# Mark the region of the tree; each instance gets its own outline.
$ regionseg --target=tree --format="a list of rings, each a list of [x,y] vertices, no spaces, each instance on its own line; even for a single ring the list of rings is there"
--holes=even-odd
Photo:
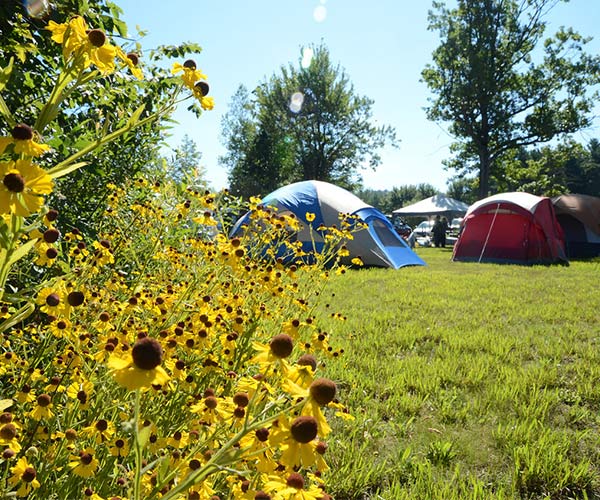
[[[136,55],[146,77],[142,80],[131,77],[128,72],[107,75],[93,81],[93,88],[74,89],[54,120],[41,133],[49,139],[53,152],[41,158],[40,165],[45,166],[58,163],[74,152],[94,142],[100,133],[108,133],[125,125],[136,109],[143,108],[140,117],[145,117],[162,108],[170,100],[176,86],[176,79],[156,63],[165,57],[181,57],[202,50],[195,44],[182,44],[178,46],[162,46],[148,52],[142,57],[139,44],[128,37],[127,26],[120,17],[122,10],[110,0],[66,0],[47,5],[47,10],[34,15],[24,5],[34,3],[11,0],[0,4],[0,68],[9,68],[14,61],[8,84],[2,91],[2,97],[14,121],[34,125],[31,120],[39,114],[39,106],[50,94],[61,65],[62,50],[60,45],[51,40],[50,32],[45,28],[49,21],[63,22],[78,13],[94,28],[102,29],[109,37],[122,43],[125,51]],[[76,227],[85,232],[93,232],[96,221],[104,209],[108,192],[103,187],[110,183],[120,185],[158,159],[161,144],[166,136],[165,122],[155,122],[129,132],[106,148],[90,153],[81,158],[89,165],[59,180],[48,202],[61,213],[59,224],[66,228]],[[7,113],[0,113],[0,136],[8,135],[14,124],[7,117]]]
[[[429,29],[439,31],[443,42],[432,54],[433,62],[424,69],[422,77],[436,97],[431,100],[426,114],[430,120],[450,122],[449,130],[458,141],[450,148],[457,156],[446,165],[463,172],[478,172],[480,198],[488,195],[491,180],[502,175],[498,162],[506,153],[519,148],[549,141],[557,136],[574,132],[590,125],[592,120],[591,112],[597,92],[590,92],[600,79],[600,57],[585,54],[582,50],[588,41],[572,30],[562,28],[554,37],[543,40],[543,51],[540,47],[546,26],[543,17],[559,0],[459,0],[457,9],[448,10],[442,2],[433,2],[434,11],[429,12]],[[533,60],[538,54],[543,57],[537,63]]]
[[[197,144],[185,133],[181,145],[173,150],[173,155],[167,165],[168,170],[168,174],[176,183],[181,184],[185,183],[198,188],[207,188],[206,175],[206,169],[199,164],[203,154],[198,149]]]
[[[229,171],[230,189],[236,194],[255,195],[290,182],[312,179],[332,182],[349,189],[359,186],[361,181],[359,170],[367,165],[375,169],[380,162],[378,150],[387,143],[396,144],[394,129],[388,126],[377,127],[371,123],[371,98],[358,96],[343,69],[332,64],[328,50],[322,46],[305,49],[313,52],[309,64],[305,57],[298,68],[290,64],[261,84],[250,94],[242,88],[237,93],[231,108],[223,120],[223,135],[228,153],[219,160]]]
[[[553,196],[565,193],[587,194],[595,196],[600,195],[600,163],[593,157],[597,153],[598,141],[594,139],[589,144],[587,148],[572,140],[567,140],[554,147],[546,146],[537,149],[529,150],[522,149],[518,151],[509,159],[505,159],[503,167],[506,174],[499,188],[503,191],[524,191],[534,194],[548,196]]]

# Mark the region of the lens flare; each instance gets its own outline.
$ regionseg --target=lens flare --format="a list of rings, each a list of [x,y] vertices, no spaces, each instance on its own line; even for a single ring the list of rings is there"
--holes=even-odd
[[[304,48],[303,47],[301,66],[306,69],[310,66],[314,53],[312,48],[308,47]]]
[[[314,20],[319,23],[324,22],[327,16],[327,8],[323,5],[319,5],[314,9],[313,14]]]
[[[302,92],[295,92],[291,97],[289,108],[293,113],[299,113],[302,107],[304,99],[304,96]]]
[[[35,18],[39,18],[43,17],[49,13],[50,8],[50,4],[48,0],[24,0],[24,6],[29,16]]]

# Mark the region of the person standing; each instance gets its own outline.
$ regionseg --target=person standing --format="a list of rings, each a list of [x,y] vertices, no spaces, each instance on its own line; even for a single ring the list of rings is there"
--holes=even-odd
[[[435,247],[439,247],[442,246],[442,239],[444,234],[443,229],[442,222],[439,215],[436,215],[434,224],[431,230],[433,237],[433,242]]]
[[[445,249],[446,241],[446,237],[448,229],[449,228],[448,221],[446,217],[442,217],[441,220],[441,230],[440,228],[441,235],[440,239],[441,247]]]

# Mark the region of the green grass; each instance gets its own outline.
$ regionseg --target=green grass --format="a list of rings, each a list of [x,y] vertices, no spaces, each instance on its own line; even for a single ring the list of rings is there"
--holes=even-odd
[[[336,421],[328,452],[330,467],[327,480],[336,499],[553,499],[600,498],[600,261],[572,262],[570,266],[518,266],[451,262],[450,249],[419,248],[418,252],[429,265],[398,270],[378,269],[353,270],[333,279],[319,299],[318,316],[344,355],[327,361],[328,374],[338,381],[340,399],[349,406],[355,421]],[[336,312],[348,318],[344,321],[335,320]]]

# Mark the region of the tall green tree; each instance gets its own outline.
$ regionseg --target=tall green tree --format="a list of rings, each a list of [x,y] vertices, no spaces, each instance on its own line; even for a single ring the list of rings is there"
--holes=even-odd
[[[322,45],[305,49],[297,67],[290,63],[250,93],[240,90],[223,122],[223,136],[228,153],[219,160],[229,171],[230,188],[235,194],[246,195],[265,194],[273,188],[291,182],[312,179],[327,181],[351,189],[360,185],[362,178],[360,172],[363,167],[377,168],[381,160],[377,151],[386,144],[396,144],[395,130],[388,126],[376,126],[371,122],[373,101],[367,97],[359,96],[342,68],[332,63],[328,49]],[[312,51],[312,58],[307,59],[306,50]]]
[[[502,156],[521,147],[547,142],[557,136],[574,132],[590,125],[592,120],[591,112],[597,92],[594,86],[600,82],[600,57],[586,54],[583,49],[589,40],[570,29],[561,28],[553,37],[544,39],[546,24],[544,16],[560,0],[459,0],[457,8],[447,9],[443,2],[434,2],[429,15],[429,29],[440,32],[441,44],[432,54],[432,63],[427,65],[421,75],[434,95],[427,110],[428,119],[450,123],[449,130],[457,140],[450,149],[456,156],[446,165],[461,172],[475,172],[479,180],[479,198],[489,195],[491,179],[502,176],[499,166]]]

